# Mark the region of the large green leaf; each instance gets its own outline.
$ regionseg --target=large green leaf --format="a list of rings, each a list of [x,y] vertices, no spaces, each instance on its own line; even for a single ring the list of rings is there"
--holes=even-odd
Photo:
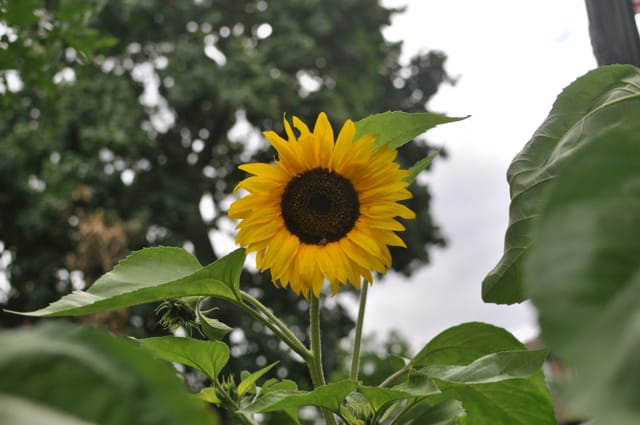
[[[461,401],[468,415],[461,422],[473,424],[515,424],[528,425],[555,424],[554,413],[550,395],[540,368],[545,355],[543,351],[527,351],[521,342],[504,329],[483,323],[471,322],[447,329],[433,339],[411,360],[411,364],[428,373],[446,397]],[[484,418],[485,413],[489,419]]]
[[[535,244],[534,235],[537,218],[541,213],[551,183],[560,172],[583,147],[584,135],[598,130],[599,112],[635,98],[640,94],[640,70],[631,66],[616,65],[597,69],[578,79],[561,93],[544,123],[538,128],[532,138],[512,162],[507,173],[511,199],[509,225],[506,233],[504,253],[500,261],[483,281],[482,296],[485,301],[503,304],[522,302],[528,297],[523,281],[523,269],[530,251]]]
[[[629,81],[626,96],[616,96],[585,118],[580,132],[573,135],[572,140],[582,146],[571,158],[557,177],[538,222],[535,245],[532,249],[526,269],[526,282],[537,309],[544,339],[553,354],[566,362],[572,371],[572,379],[563,390],[564,402],[575,411],[594,416],[602,423],[617,425],[640,424],[640,223],[640,76],[636,69],[636,77]]]
[[[244,250],[240,249],[203,268],[194,257],[182,248],[162,247],[154,247],[135,252],[121,262],[111,271],[101,277],[86,291],[76,291],[63,297],[42,309],[27,313],[13,312],[31,316],[74,316],[110,310],[167,299],[194,296],[210,296],[236,301],[239,279],[245,256]]]
[[[540,371],[547,355],[547,350],[516,350],[495,353],[484,356],[465,366],[446,366],[438,365],[430,366],[424,369],[427,376],[452,383],[473,384],[489,383],[518,378],[528,378]]]
[[[447,329],[436,336],[411,360],[411,364],[416,367],[421,367],[433,365],[467,365],[488,354],[513,350],[520,350],[525,347],[512,335],[507,331],[501,328],[481,322],[469,322]]]
[[[352,392],[357,386],[355,381],[346,380],[321,386],[311,391],[302,391],[286,390],[269,392],[241,411],[247,413],[257,413],[268,412],[311,405],[328,409],[336,413],[339,412],[340,406],[348,394]]]
[[[193,424],[216,424],[216,419],[207,413],[205,406],[189,394],[172,367],[164,362],[157,361],[131,341],[92,329],[74,327],[63,323],[48,323],[25,330],[0,331],[0,419],[1,424],[38,424],[47,423],[119,425],[124,424],[174,425]],[[43,422],[44,417],[49,417],[49,422]]]
[[[357,390],[364,395],[370,403],[375,412],[379,411],[383,406],[392,401],[417,398],[422,398],[441,392],[433,383],[425,373],[417,372],[411,374],[405,382],[390,388],[377,387],[360,385]]]
[[[139,340],[140,345],[151,352],[157,357],[172,362],[177,362],[194,368],[206,374],[210,379],[215,380],[223,367],[225,366],[229,359],[229,348],[225,343],[217,341],[206,341],[180,337],[169,336],[148,338]]]
[[[492,383],[465,385],[434,379],[437,385],[445,394],[461,402],[466,412],[466,416],[461,419],[462,423],[472,425],[556,425],[556,421],[553,406],[543,376],[541,372],[528,379],[512,379]]]
[[[426,131],[440,124],[458,121],[467,117],[449,117],[442,115],[428,112],[416,113],[410,113],[398,111],[389,111],[383,113],[372,115],[362,119],[355,123],[356,129],[355,139],[367,134],[372,134],[376,135],[376,147],[386,146],[390,148],[396,148],[412,140]]]

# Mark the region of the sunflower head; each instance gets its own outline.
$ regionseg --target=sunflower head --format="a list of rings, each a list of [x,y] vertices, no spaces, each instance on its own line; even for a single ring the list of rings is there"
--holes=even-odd
[[[285,118],[284,123],[287,140],[272,131],[263,132],[265,136],[278,153],[274,164],[258,163],[243,164],[239,168],[253,175],[238,183],[234,191],[245,190],[247,194],[233,203],[229,211],[229,218],[240,220],[236,241],[250,252],[256,252],[256,265],[261,271],[270,270],[273,282],[292,289],[296,293],[308,298],[310,293],[319,298],[325,277],[330,282],[333,295],[341,285],[349,283],[359,289],[362,277],[372,284],[372,271],[384,274],[391,265],[391,257],[388,246],[406,246],[395,232],[405,229],[395,218],[415,219],[414,212],[398,202],[412,197],[407,189],[409,173],[394,162],[397,150],[375,146],[375,135],[366,135],[354,141],[355,125],[351,120],[346,120],[336,139],[326,114],[320,113],[312,131],[295,115],[292,122],[297,134]]]

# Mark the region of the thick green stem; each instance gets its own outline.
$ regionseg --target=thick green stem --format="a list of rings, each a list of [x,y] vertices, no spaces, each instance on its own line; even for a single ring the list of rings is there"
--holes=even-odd
[[[319,299],[312,294],[310,298],[310,345],[312,356],[311,362],[307,362],[314,388],[325,385],[325,381],[322,363],[321,344],[320,314],[319,307]],[[327,425],[338,425],[332,412],[326,409],[321,409]]]
[[[308,363],[312,361],[312,354],[296,336],[292,333],[290,329],[265,306],[261,302],[245,292],[240,291],[241,301],[238,305],[253,317],[261,322],[271,330],[277,336]]]
[[[357,381],[358,377],[360,361],[360,353],[364,318],[367,295],[369,283],[367,281],[363,280],[361,287],[360,301],[358,314],[356,324],[354,345],[352,359],[350,378],[355,381]]]

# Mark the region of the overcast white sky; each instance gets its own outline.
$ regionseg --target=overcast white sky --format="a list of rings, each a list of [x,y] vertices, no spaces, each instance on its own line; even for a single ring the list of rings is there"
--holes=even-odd
[[[447,71],[459,81],[454,87],[444,86],[428,105],[431,110],[452,115],[472,115],[466,121],[445,125],[427,133],[428,140],[445,145],[450,159],[436,161],[432,171],[424,176],[433,193],[433,214],[449,240],[449,247],[433,252],[432,264],[417,273],[408,282],[401,277],[393,276],[375,284],[369,292],[365,331],[383,333],[393,328],[399,329],[417,349],[447,327],[469,321],[482,321],[505,327],[523,341],[536,335],[535,312],[530,305],[500,306],[482,303],[480,282],[501,256],[509,202],[506,170],[513,156],[520,150],[547,115],[557,94],[572,81],[596,66],[589,41],[587,17],[583,0],[545,0],[531,1],[497,0],[384,0],[386,6],[408,5],[406,13],[397,16],[386,34],[389,40],[404,40],[404,51],[407,56],[421,49],[438,49],[448,54]]]

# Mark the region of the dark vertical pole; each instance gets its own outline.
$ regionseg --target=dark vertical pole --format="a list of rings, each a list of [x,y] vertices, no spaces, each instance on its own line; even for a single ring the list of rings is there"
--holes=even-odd
[[[632,0],[585,0],[589,21],[589,28],[592,47],[599,66],[611,64],[631,64],[640,67],[640,37],[635,20],[633,2]]]

